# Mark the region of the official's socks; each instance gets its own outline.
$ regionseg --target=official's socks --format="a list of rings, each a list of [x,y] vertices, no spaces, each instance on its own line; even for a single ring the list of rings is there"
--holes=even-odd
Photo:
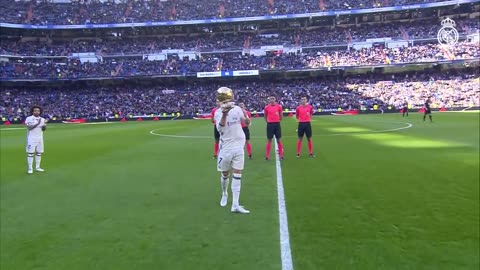
[[[266,147],[266,157],[268,158],[270,157],[271,147],[271,142],[267,142]]]
[[[249,156],[252,155],[252,148],[250,143],[248,143],[246,144],[247,152]]]
[[[217,142],[215,142],[214,147],[214,155],[217,156],[218,156],[219,147],[219,143]]]

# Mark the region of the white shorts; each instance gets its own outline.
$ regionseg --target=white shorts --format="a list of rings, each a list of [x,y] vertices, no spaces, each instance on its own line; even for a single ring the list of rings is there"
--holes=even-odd
[[[35,141],[33,142],[27,142],[26,148],[26,152],[29,153],[43,153],[44,151],[44,146],[43,141]]]
[[[217,170],[221,172],[224,171],[230,171],[231,169],[242,170],[243,170],[244,166],[244,150],[242,149],[239,149],[235,150],[220,150],[218,157],[217,164]]]

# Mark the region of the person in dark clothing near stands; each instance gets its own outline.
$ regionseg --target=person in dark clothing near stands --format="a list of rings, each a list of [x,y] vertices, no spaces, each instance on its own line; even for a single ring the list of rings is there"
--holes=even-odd
[[[402,112],[402,116],[404,117],[406,116],[407,118],[409,113],[408,110],[408,103],[406,100],[403,104]]]
[[[429,116],[430,122],[433,122],[432,118],[431,109],[430,105],[431,103],[430,97],[429,96],[425,102],[424,106],[425,112],[424,111],[423,121],[425,122],[427,114]]]

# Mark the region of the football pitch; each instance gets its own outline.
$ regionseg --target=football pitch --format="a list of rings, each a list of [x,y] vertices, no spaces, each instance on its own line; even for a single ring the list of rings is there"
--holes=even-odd
[[[220,208],[220,178],[213,155],[213,130],[211,122],[202,120],[152,121],[82,125],[50,124],[45,134],[45,153],[42,161],[43,173],[26,174],[25,129],[17,126],[0,128],[0,269],[70,269],[166,269],[282,270],[282,261],[280,252],[279,211],[277,196],[277,168],[275,159],[265,161],[265,124],[263,119],[255,119],[250,129],[252,134],[253,160],[246,160],[240,202],[252,213],[248,215],[231,214],[230,207]],[[298,270],[337,269],[474,269],[480,268],[479,229],[479,112],[467,113],[433,113],[434,123],[423,123],[421,114],[411,113],[408,119],[396,114],[348,116],[318,116],[312,123],[316,158],[308,158],[305,141],[301,159],[296,158],[296,120],[287,117],[282,124],[285,158],[281,165],[293,267]]]

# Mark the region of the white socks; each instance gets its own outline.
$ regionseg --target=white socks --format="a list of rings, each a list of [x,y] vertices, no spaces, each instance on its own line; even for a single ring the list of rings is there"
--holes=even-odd
[[[36,168],[40,168],[41,159],[42,155],[37,153],[35,159],[36,164]]]
[[[243,175],[236,173],[233,174],[233,175],[231,188],[233,196],[233,200],[232,205],[234,207],[238,207],[239,205],[239,201],[241,185],[241,176]]]
[[[33,167],[33,164],[34,154],[27,154],[27,158],[28,170],[33,170],[32,165]]]
[[[227,194],[227,190],[229,183],[229,177],[227,176],[225,177],[222,173],[221,177],[221,181],[222,195]]]
[[[233,173],[232,177],[232,181],[231,188],[233,197],[232,206],[234,208],[239,206],[239,201],[241,186],[241,180],[242,174],[234,173]],[[226,178],[222,173],[221,177],[221,181],[222,195],[227,195],[228,193],[227,189],[229,184],[229,179],[228,175]]]

